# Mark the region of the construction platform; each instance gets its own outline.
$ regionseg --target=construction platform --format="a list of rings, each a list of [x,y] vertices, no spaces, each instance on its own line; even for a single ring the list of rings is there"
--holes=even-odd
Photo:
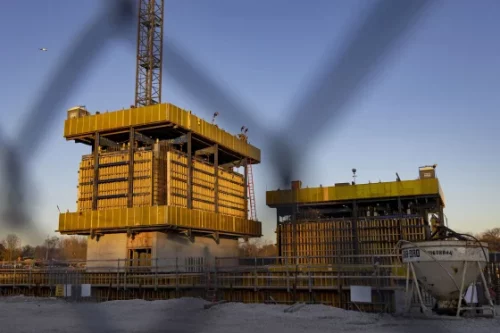
[[[419,168],[420,178],[413,180],[400,180],[398,175],[397,181],[364,184],[348,183],[339,183],[329,187],[303,188],[300,181],[292,182],[291,189],[271,191],[266,192],[266,204],[277,211],[277,239],[280,256],[313,256],[376,255],[390,254],[399,240],[421,241],[429,238],[436,227],[445,221],[444,213],[445,201],[443,193],[436,175],[434,165]]]
[[[101,134],[101,140],[108,139],[114,142],[128,142],[132,128],[137,132],[135,140],[147,140],[153,138],[164,140],[174,139],[191,133],[193,137],[192,148],[194,152],[204,148],[211,149],[214,145],[219,145],[219,163],[222,165],[248,158],[250,163],[261,163],[261,154],[260,150],[247,142],[202,119],[191,113],[172,104],[164,103],[143,107],[133,108],[101,113],[91,114],[84,108],[73,108],[68,111],[68,117],[65,121],[64,128],[64,138],[89,145],[94,145],[97,133]]]
[[[245,132],[233,135],[172,104],[159,104],[110,112],[91,114],[83,107],[75,107],[68,110],[64,128],[65,139],[92,146],[92,153],[82,156],[79,170],[77,212],[60,213],[58,233],[69,235],[89,235],[88,260],[103,258],[140,258],[144,262],[149,262],[151,258],[174,254],[185,253],[184,260],[204,255],[208,261],[217,256],[236,256],[238,252],[238,239],[262,236],[261,223],[253,216],[249,216],[249,176],[252,165],[260,163],[260,150],[249,144]],[[242,174],[236,168],[244,169]]]
[[[102,301],[132,299],[158,300],[188,296],[200,297],[210,300],[223,300],[236,302],[293,304],[299,302],[324,304],[346,309],[380,312],[394,312],[399,305],[406,278],[406,269],[399,260],[399,256],[351,256],[349,260],[356,264],[334,262],[328,265],[315,265],[310,262],[303,264],[281,264],[289,261],[298,262],[297,258],[219,258],[215,260],[216,266],[208,266],[199,261],[194,260],[186,265],[180,258],[152,259],[153,266],[137,268],[127,264],[128,269],[117,273],[114,267],[124,264],[113,261],[105,262],[110,271],[95,272],[84,267],[87,263],[61,263],[50,263],[49,268],[42,263],[25,267],[9,268],[0,268],[0,295],[51,296],[65,297],[69,300],[84,301]],[[500,303],[500,264],[498,254],[491,253],[486,278],[491,281],[497,297],[496,301]],[[350,301],[350,291],[352,286],[372,286],[372,303],[355,304]],[[168,262],[169,271],[160,271],[155,263],[159,261]],[[87,297],[80,296],[84,284],[91,290]],[[62,289],[72,289],[71,295],[62,293]],[[327,262],[329,258],[318,258],[318,261]]]

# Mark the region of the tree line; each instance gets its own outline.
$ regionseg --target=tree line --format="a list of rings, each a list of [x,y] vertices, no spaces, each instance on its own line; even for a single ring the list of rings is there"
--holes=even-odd
[[[36,246],[28,245],[22,246],[20,238],[15,234],[8,234],[0,243],[0,261],[14,261],[23,259],[46,260],[86,260],[87,244],[87,239],[84,237],[73,236],[65,237],[50,237],[45,240],[44,244]],[[240,257],[278,257],[278,249],[276,245],[269,241],[265,241],[258,239],[253,241],[240,244],[239,251]],[[474,236],[479,240],[488,243],[489,252],[500,252],[500,228],[492,228]]]
[[[17,261],[29,259],[38,260],[86,260],[87,246],[87,239],[84,237],[73,236],[65,237],[59,237],[55,236],[47,238],[42,245],[34,246],[28,244],[22,245],[20,237],[15,234],[8,234],[4,239],[0,241],[0,261]]]
[[[268,241],[263,241],[259,239],[253,242],[248,242],[240,244],[240,248],[239,251],[240,257],[278,257],[278,249],[276,245]],[[492,228],[478,234],[470,234],[480,241],[488,243],[489,252],[500,252],[500,228]]]

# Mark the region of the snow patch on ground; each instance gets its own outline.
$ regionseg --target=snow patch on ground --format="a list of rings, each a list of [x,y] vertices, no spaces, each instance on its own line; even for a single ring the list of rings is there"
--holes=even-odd
[[[187,298],[159,301],[130,300],[126,301],[113,301],[102,303],[70,303],[54,298],[38,298],[18,296],[14,297],[0,298],[0,331],[17,333],[34,332],[72,332],[79,333],[118,332],[188,332],[195,333],[202,332],[259,333],[270,332],[274,333],[317,332],[349,332],[353,331],[371,333],[432,333],[467,333],[496,332],[500,324],[499,316],[493,319],[428,320],[401,318],[388,315],[370,314],[344,310],[322,305],[307,305],[292,313],[283,312],[289,306],[260,304],[226,303],[205,310],[203,306],[209,302],[196,298]]]

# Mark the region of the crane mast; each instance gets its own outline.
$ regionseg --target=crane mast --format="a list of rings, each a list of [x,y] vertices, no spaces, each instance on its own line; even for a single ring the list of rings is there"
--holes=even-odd
[[[135,107],[151,105],[161,103],[162,64],[163,40],[164,0],[139,0],[138,21],[137,48],[136,80],[135,97]]]

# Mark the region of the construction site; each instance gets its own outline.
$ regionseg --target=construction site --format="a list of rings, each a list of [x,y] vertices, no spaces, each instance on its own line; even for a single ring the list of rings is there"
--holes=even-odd
[[[444,212],[446,202],[437,174],[436,165],[415,167],[415,179],[401,180],[397,174],[393,181],[357,184],[355,168],[352,180],[330,186],[304,187],[300,180],[292,181],[289,189],[266,191],[266,205],[276,211],[276,221],[258,221],[255,197],[265,193],[255,193],[253,171],[261,161],[261,150],[249,143],[248,130],[243,123],[240,133],[230,134],[216,124],[217,111],[212,120],[204,120],[189,111],[161,100],[163,20],[163,1],[142,0],[140,4],[137,49],[135,104],[126,109],[104,113],[92,112],[82,105],[68,110],[64,126],[64,139],[88,146],[89,152],[81,158],[77,180],[78,192],[75,211],[60,213],[57,232],[63,235],[88,236],[87,260],[83,268],[58,268],[0,269],[0,287],[4,295],[58,296],[67,298],[103,301],[139,298],[153,300],[193,296],[213,301],[295,304],[300,302],[325,304],[345,309],[379,312],[398,312],[404,305],[409,283],[417,283],[409,276],[410,265],[403,261],[401,244],[431,241],[450,228]],[[278,258],[239,258],[239,243],[262,237],[262,223],[275,224]],[[500,254],[487,253],[483,268],[485,280],[479,282],[496,292],[496,299],[485,295],[483,301],[500,302]],[[364,301],[352,298],[357,287],[369,288],[369,299]],[[433,294],[417,292],[421,303],[434,303]]]

